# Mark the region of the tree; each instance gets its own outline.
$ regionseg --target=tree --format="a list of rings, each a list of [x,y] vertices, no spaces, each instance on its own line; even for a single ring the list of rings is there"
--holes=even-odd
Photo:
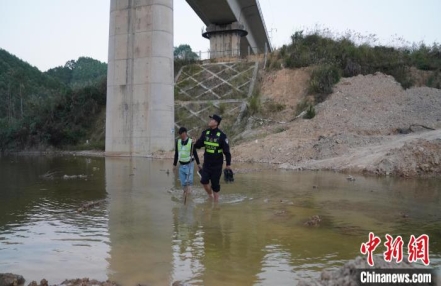
[[[91,58],[87,57],[80,57],[77,61],[73,60],[68,61],[64,66],[60,66],[49,70],[45,73],[52,77],[57,79],[67,85],[74,88],[79,88],[99,82],[103,78],[107,75],[107,64]]]
[[[65,66],[61,66],[50,69],[47,72],[46,70],[46,74],[52,76],[52,77],[57,79],[64,83],[64,84],[69,85],[72,79],[72,74],[73,72],[71,68],[67,66],[67,63]]]
[[[174,57],[175,59],[186,60],[196,60],[199,58],[197,54],[196,53],[192,51],[191,47],[187,44],[182,44],[177,47],[174,47]]]
[[[89,57],[80,57],[76,62],[72,73],[71,86],[82,87],[93,84],[99,81],[107,75],[107,64],[91,58]]]

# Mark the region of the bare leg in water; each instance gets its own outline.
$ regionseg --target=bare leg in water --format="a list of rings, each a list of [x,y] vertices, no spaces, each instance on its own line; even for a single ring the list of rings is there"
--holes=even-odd
[[[203,184],[203,186],[208,195],[210,199],[214,199],[214,201],[218,201],[218,194],[212,191],[211,186],[208,184]]]
[[[184,196],[186,196],[191,193],[191,185],[189,183],[190,173],[188,173],[187,176],[186,181],[186,185],[184,187]],[[191,168],[193,167],[191,162],[190,167]]]

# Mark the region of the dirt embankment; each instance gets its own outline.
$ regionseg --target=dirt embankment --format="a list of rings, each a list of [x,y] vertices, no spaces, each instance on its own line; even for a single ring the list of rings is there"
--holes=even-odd
[[[258,127],[247,130],[240,135],[239,143],[233,144],[232,149],[233,162],[246,162],[269,163],[276,167],[288,169],[332,170],[336,171],[410,177],[421,176],[441,176],[441,90],[427,87],[416,87],[405,90],[392,77],[380,73],[343,79],[334,87],[334,92],[326,100],[315,107],[317,114],[312,120],[299,118],[295,120],[297,105],[306,99],[310,68],[301,69],[283,69],[278,71],[264,72],[260,80],[263,115],[250,117],[248,126]],[[173,152],[156,152],[152,157],[161,159],[173,157]],[[92,155],[95,153],[73,152],[77,155]],[[283,106],[283,110],[277,110],[277,106]],[[95,152],[99,157],[103,152]],[[272,105],[276,110],[271,110]]]
[[[379,73],[372,75],[344,78],[335,86],[333,94],[324,102],[316,106],[317,116],[311,120],[301,119],[293,120],[296,106],[306,94],[306,84],[305,75],[307,70],[284,70],[264,74],[262,82],[263,99],[285,104],[285,111],[267,115],[269,119],[287,123],[266,125],[245,134],[244,142],[232,148],[233,159],[241,161],[273,163],[288,169],[325,169],[341,171],[404,176],[436,176],[441,174],[441,90],[425,87],[418,87],[405,90],[390,76]]]

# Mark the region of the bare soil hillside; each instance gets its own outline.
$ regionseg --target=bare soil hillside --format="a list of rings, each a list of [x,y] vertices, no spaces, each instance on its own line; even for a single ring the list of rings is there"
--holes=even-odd
[[[266,122],[286,120],[284,124],[268,124],[262,123],[262,127],[247,133],[243,143],[231,149],[234,161],[261,162],[277,164],[280,168],[299,169],[330,169],[340,171],[406,176],[434,176],[441,175],[441,90],[425,87],[417,87],[405,90],[390,76],[378,73],[374,75],[358,76],[351,78],[344,78],[335,86],[333,94],[325,101],[316,106],[317,116],[311,120],[303,119],[292,120],[293,114],[269,114]],[[282,70],[263,75],[262,85],[263,99],[268,98],[277,102],[284,102],[288,108],[294,109],[296,104],[306,95],[307,71]],[[301,73],[305,73],[304,80],[289,80],[289,78],[299,78]],[[291,86],[294,81],[297,86]]]
[[[285,69],[263,73],[260,78],[260,92],[262,96],[261,100],[265,108],[266,112],[273,120],[280,121],[290,121],[295,115],[297,105],[307,96],[307,88],[310,75],[310,68],[302,68],[300,69]],[[274,112],[270,107],[275,104],[282,105],[283,110]]]

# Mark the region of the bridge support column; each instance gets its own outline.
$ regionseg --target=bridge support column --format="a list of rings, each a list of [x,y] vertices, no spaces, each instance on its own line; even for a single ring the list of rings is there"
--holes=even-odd
[[[248,32],[244,28],[244,26],[237,22],[232,23],[227,25],[218,25],[212,24],[207,27],[205,32],[201,35],[206,38],[210,40],[210,58],[237,57],[241,56],[240,51],[240,43],[241,37],[247,36]]]
[[[106,155],[113,156],[145,156],[159,150],[168,151],[174,149],[174,94],[173,49],[173,0],[111,0],[110,17],[107,89],[106,132]]]

